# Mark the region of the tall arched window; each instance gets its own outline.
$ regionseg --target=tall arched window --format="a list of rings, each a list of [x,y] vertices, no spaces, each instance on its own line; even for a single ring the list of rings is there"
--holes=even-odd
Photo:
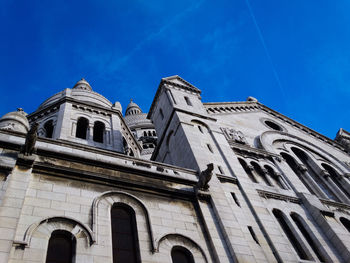
[[[138,243],[138,239],[136,222],[134,210],[128,206],[121,204],[117,203],[112,206],[111,213],[112,242],[113,252],[113,263],[133,263],[140,262],[140,255]]]
[[[46,263],[72,263],[74,258],[75,254],[76,241],[74,236],[69,232],[64,230],[57,230],[53,231],[49,240],[48,248],[47,253],[46,259]]]
[[[54,130],[53,122],[54,121],[51,120],[47,121],[44,125],[45,132],[46,134],[46,138],[52,138],[53,134],[53,128]]]
[[[340,217],[340,220],[344,227],[350,232],[350,220],[347,219],[343,217]]]
[[[87,130],[89,125],[89,121],[85,118],[84,117],[80,117],[77,122],[76,135],[77,138],[86,139],[87,137]]]
[[[310,162],[310,158],[309,157],[306,153],[299,149],[294,147],[290,149],[294,152],[294,153],[307,168],[307,171],[308,173],[313,179],[321,189],[327,197],[334,200],[339,201],[339,200],[329,187],[327,185],[319,176],[315,171]]]
[[[100,121],[96,121],[94,124],[93,133],[93,140],[96,142],[103,143],[103,139],[105,131],[105,125],[104,123]]]
[[[327,164],[323,163],[322,166],[329,174],[332,180],[338,187],[347,197],[348,198],[350,198],[350,196],[343,183],[341,183],[341,179],[339,174],[336,172],[334,168]]]
[[[313,188],[311,187],[307,181],[303,176],[301,172],[298,168],[299,165],[298,164],[295,160],[294,158],[287,154],[282,152],[283,153],[280,153],[284,160],[286,161],[288,165],[298,177],[303,183],[309,191],[311,193],[315,195],[317,195]]]
[[[322,262],[327,262],[327,261],[323,255],[322,246],[318,241],[317,243],[317,239],[307,225],[303,218],[299,215],[295,213],[290,213],[291,217],[310,246],[316,255],[318,259]]]
[[[251,169],[250,170],[247,164],[243,159],[239,158],[238,159],[241,165],[247,174],[249,178],[250,178],[252,182],[257,183],[257,181],[252,172]]]
[[[172,263],[194,263],[194,261],[192,253],[187,249],[183,247],[179,246],[176,246],[172,248],[171,253]]]
[[[261,169],[260,165],[254,162],[251,162],[251,164],[254,168],[254,170],[258,176],[262,178],[266,185],[271,186],[271,184],[268,179],[266,175],[262,169]]]
[[[281,211],[277,209],[273,209],[273,213],[275,217],[279,223],[282,229],[286,235],[294,249],[300,258],[301,259],[307,260],[311,260],[312,258],[308,254],[305,247],[301,242],[300,244],[299,239],[296,234],[287,222],[285,216]]]
[[[275,185],[283,189],[284,189],[284,187],[282,183],[281,182],[281,178],[278,177],[280,176],[276,174],[273,168],[268,165],[265,165],[264,168],[266,169],[267,173],[274,183]]]

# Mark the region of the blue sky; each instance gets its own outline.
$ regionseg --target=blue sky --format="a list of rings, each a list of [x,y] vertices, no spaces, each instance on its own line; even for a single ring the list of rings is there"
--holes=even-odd
[[[138,1],[134,0],[74,1],[2,0],[0,12],[0,33],[2,37],[0,44],[0,89],[1,95],[0,116],[21,106],[28,113],[34,111],[43,100],[66,88],[70,88],[82,77],[88,80],[94,90],[100,93],[113,102],[120,101],[125,109],[131,97],[147,113],[161,78],[177,74],[201,89],[203,102],[241,101],[252,95],[262,103],[333,139],[340,126],[350,131],[349,117],[350,110],[350,1],[344,0],[330,1],[320,0],[221,0]]]

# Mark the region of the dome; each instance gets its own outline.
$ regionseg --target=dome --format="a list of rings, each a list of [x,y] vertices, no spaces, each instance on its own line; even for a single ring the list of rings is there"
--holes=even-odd
[[[19,131],[20,132],[27,133],[30,127],[27,117],[26,118],[27,113],[24,112],[22,108],[18,108],[17,111],[7,113],[0,118],[0,129],[7,130]]]
[[[110,101],[100,94],[96,92],[92,91],[92,89],[89,83],[83,78],[76,83],[72,89],[66,89],[52,96],[43,102],[38,108],[42,108],[52,104],[60,100],[65,97],[70,97],[79,101],[91,103],[100,106],[110,108],[112,107],[112,103]]]
[[[128,105],[126,109],[125,116],[137,114],[141,114],[142,112],[140,107],[135,103],[134,103],[132,99],[131,99],[129,104]]]
[[[92,91],[92,89],[89,83],[83,78],[77,82],[73,88],[74,89],[80,89]]]

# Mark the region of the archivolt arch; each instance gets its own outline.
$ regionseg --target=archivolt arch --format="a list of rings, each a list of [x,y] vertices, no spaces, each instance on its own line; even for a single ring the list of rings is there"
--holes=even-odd
[[[270,152],[276,153],[278,154],[274,145],[279,142],[282,143],[290,143],[304,150],[309,151],[316,154],[320,156],[328,162],[332,164],[344,173],[347,173],[343,163],[342,163],[334,156],[329,152],[318,146],[297,136],[289,134],[284,132],[274,131],[266,131],[260,135],[260,143],[264,149]]]
[[[69,217],[61,216],[55,217],[49,217],[42,220],[38,222],[31,224],[27,229],[24,236],[24,241],[29,247],[32,237],[37,234],[40,236],[44,236],[48,241],[52,232],[56,230],[65,230],[71,233],[78,239],[82,237],[86,238],[87,242],[90,246],[95,242],[95,238],[93,233],[90,228],[81,222],[75,219]]]
[[[141,223],[137,222],[138,224],[137,226],[140,231],[148,232],[151,246],[151,251],[153,252],[155,251],[155,247],[152,228],[151,224],[151,220],[147,209],[145,205],[141,200],[134,196],[128,193],[120,191],[108,191],[103,193],[99,196],[94,199],[93,204],[93,213],[92,220],[93,218],[92,227],[93,231],[98,238],[98,226],[101,221],[106,221],[106,217],[110,219],[110,211],[113,204],[118,203],[126,204],[132,208],[135,212],[136,218],[136,222],[138,217],[142,217],[143,218],[142,222],[145,222],[145,225]],[[107,223],[110,225],[110,222]]]
[[[198,263],[202,262],[204,263],[208,263],[208,258],[205,253],[204,251],[199,244],[190,238],[184,235],[176,233],[169,233],[160,237],[156,242],[156,251],[159,252],[163,253],[167,251],[170,256],[171,250],[174,246],[178,246],[183,247],[189,250],[192,254],[195,262]]]

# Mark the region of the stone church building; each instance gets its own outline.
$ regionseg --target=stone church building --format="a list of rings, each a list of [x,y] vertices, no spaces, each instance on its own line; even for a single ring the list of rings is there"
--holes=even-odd
[[[0,121],[0,262],[99,263],[120,262],[167,263],[258,262],[350,262],[350,134],[341,128],[334,141],[262,104],[252,97],[242,102],[202,103],[200,90],[178,76],[162,78],[148,113],[144,113],[132,100],[124,112],[119,102],[113,103],[94,91],[86,80],[80,80],[70,89],[66,89],[45,100],[34,113],[27,114],[21,109],[5,114]]]

